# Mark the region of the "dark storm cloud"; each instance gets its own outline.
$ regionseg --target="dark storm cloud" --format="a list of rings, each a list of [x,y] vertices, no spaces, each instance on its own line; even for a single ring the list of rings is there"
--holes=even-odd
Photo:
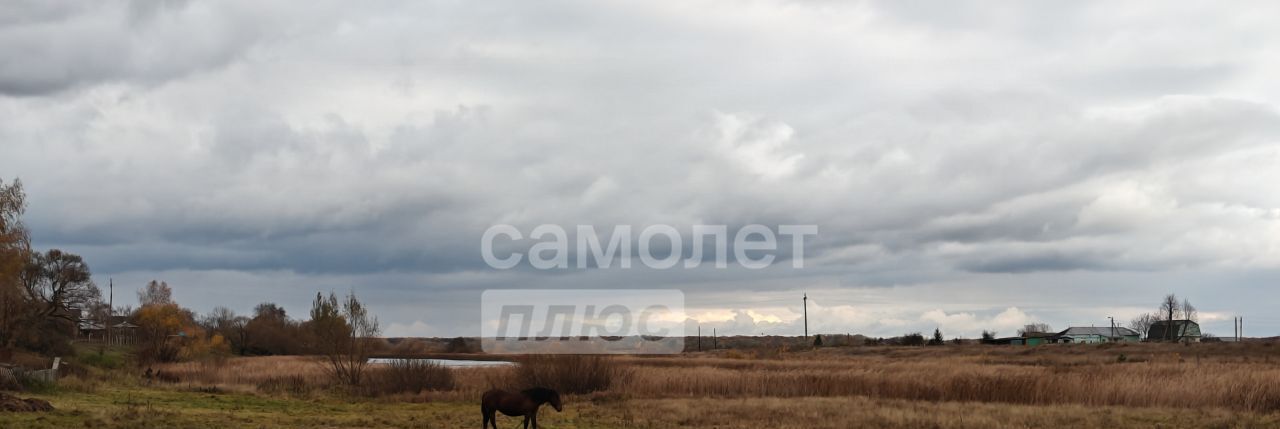
[[[982,273],[1022,273],[1042,271],[1099,270],[1111,269],[1102,259],[1096,255],[1073,255],[1056,252],[1048,252],[1044,254],[1024,254],[1020,255],[987,257],[958,261],[957,267],[964,270]]]

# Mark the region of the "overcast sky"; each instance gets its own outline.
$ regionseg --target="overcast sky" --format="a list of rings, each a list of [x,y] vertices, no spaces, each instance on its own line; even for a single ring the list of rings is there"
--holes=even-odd
[[[202,312],[220,304],[244,313],[261,301],[275,301],[302,318],[315,291],[357,291],[381,318],[386,335],[477,335],[479,293],[488,287],[679,288],[698,321],[728,334],[799,333],[800,293],[809,293],[811,331],[889,336],[917,330],[972,338],[985,328],[1011,335],[1024,323],[1100,327],[1151,310],[1170,291],[1197,303],[1206,331],[1230,336],[1232,316],[1244,316],[1247,335],[1280,335],[1280,191],[1280,54],[1277,4],[1062,2],[506,2],[63,2],[38,0],[0,3],[0,177],[23,180],[29,197],[28,223],[38,249],[57,248],[85,255],[101,287],[114,279],[118,304],[151,279],[167,280],[181,304]],[[808,243],[804,270],[782,263],[766,269],[493,270],[479,256],[480,235],[491,224],[513,224],[524,230],[543,223],[566,225],[814,224],[821,229]]]

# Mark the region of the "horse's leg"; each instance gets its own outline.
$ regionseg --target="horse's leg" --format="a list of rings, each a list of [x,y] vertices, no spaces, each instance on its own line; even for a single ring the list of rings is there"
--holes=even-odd
[[[531,417],[533,429],[537,429],[538,426],[537,421],[537,410],[535,410]]]
[[[525,429],[529,429],[529,425],[530,419],[528,415],[527,414],[524,416],[523,427]]]

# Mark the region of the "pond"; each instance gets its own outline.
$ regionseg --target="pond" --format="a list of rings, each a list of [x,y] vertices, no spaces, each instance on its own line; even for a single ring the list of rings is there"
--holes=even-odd
[[[405,359],[383,358],[370,358],[368,363],[375,364],[388,364],[394,361],[402,360],[423,361],[439,364],[446,367],[459,368],[490,367],[497,367],[514,365],[514,362],[504,361],[474,360],[452,359]]]

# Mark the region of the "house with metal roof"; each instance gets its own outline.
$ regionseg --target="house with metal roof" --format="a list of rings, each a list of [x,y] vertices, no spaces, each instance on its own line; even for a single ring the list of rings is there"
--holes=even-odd
[[[1199,342],[1201,338],[1201,331],[1197,322],[1189,320],[1161,320],[1153,323],[1150,327],[1147,336],[1147,341],[1172,342]]]
[[[1062,339],[1057,333],[1051,332],[1027,332],[1023,331],[1019,336],[1015,337],[998,338],[987,341],[988,344],[1022,345],[1031,346],[1046,344],[1061,343]]]
[[[1134,330],[1122,327],[1071,327],[1057,334],[1062,342],[1079,343],[1127,342],[1138,342],[1140,339],[1140,334]]]
[[[1082,343],[1129,342],[1140,342],[1140,334],[1132,329],[1120,327],[1072,327],[1059,332],[1036,332],[1024,330],[1016,337],[998,338],[984,341],[989,344],[1028,345]]]

